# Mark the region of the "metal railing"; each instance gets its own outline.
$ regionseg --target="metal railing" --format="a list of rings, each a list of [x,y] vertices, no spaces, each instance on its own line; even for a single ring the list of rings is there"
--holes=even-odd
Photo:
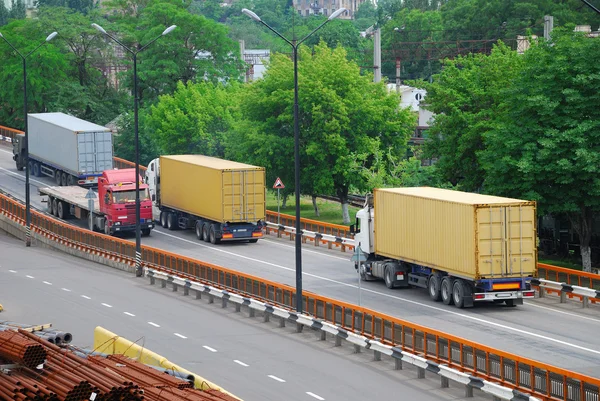
[[[315,317],[349,330],[400,348],[405,351],[413,353],[460,370],[547,400],[584,401],[600,401],[600,379],[573,372],[495,349],[375,311],[305,291],[303,295],[303,310]],[[220,288],[282,306],[291,310],[295,309],[295,289],[289,286],[148,246],[142,246],[142,258],[145,265],[152,268],[175,272]],[[65,224],[41,213],[32,211],[32,227],[35,233],[53,236],[54,240],[109,258],[122,257],[126,263],[134,264],[135,244],[118,238],[108,236]],[[24,207],[20,202],[0,194],[0,212],[23,225],[25,215]]]

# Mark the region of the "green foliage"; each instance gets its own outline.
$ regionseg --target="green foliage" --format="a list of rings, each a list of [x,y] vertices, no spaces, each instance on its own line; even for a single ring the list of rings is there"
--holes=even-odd
[[[230,131],[233,122],[237,99],[236,94],[239,90],[239,86],[234,84],[226,86],[220,84],[202,83],[196,84],[190,83],[186,85],[179,83],[177,89],[173,95],[161,96],[157,104],[151,107],[144,123],[144,128],[161,150],[162,154],[199,154],[211,156],[224,157],[226,136]]]
[[[600,211],[600,110],[597,106],[600,101],[600,41],[575,33],[555,30],[552,43],[542,43],[526,52],[523,69],[504,96],[503,108],[505,112],[499,115],[496,125],[485,136],[487,148],[482,154],[486,171],[485,185],[487,190],[538,200],[544,212],[580,213],[585,207]]]
[[[45,111],[47,106],[52,100],[63,81],[68,80],[65,72],[67,68],[67,63],[53,41],[44,45],[26,59],[27,63],[28,104],[30,113]],[[0,120],[6,125],[19,129],[23,128],[23,61],[4,41],[0,41],[0,94]],[[35,20],[15,20],[2,29],[3,36],[15,46],[25,56],[43,42],[49,33],[48,27],[43,29]]]
[[[113,141],[114,145],[114,151],[116,156],[131,161],[135,161],[135,142],[134,119],[133,113],[129,113],[120,115],[117,121],[117,125],[119,134],[115,136]],[[144,129],[145,123],[144,119],[146,114],[140,112],[139,117],[139,128],[138,132],[140,151],[140,165],[148,166],[149,162],[161,154],[152,136]]]
[[[503,99],[503,91],[513,80],[520,70],[522,63],[522,58],[502,44],[495,46],[490,56],[479,54],[462,57],[444,62],[444,70],[437,76],[434,83],[419,82],[415,85],[427,89],[427,108],[436,114],[434,123],[427,133],[430,140],[425,143],[425,153],[428,158],[438,158],[437,166],[445,179],[467,191],[479,191],[484,180],[484,173],[478,157],[478,152],[484,149],[483,134],[493,128],[498,108]]]
[[[69,8],[73,10],[83,14],[87,14],[98,7],[98,3],[94,3],[94,0],[36,0],[36,6],[41,9],[49,7],[62,7]]]
[[[10,16],[10,12],[9,11],[6,7],[4,3],[4,1],[0,2],[0,27],[6,25]]]
[[[338,196],[342,200],[346,200],[350,186],[365,190],[366,183],[355,168],[359,158],[365,166],[370,166],[372,154],[379,149],[390,149],[394,152],[404,152],[407,139],[415,122],[412,113],[398,109],[398,96],[388,94],[383,84],[374,84],[369,77],[361,76],[357,65],[347,60],[345,50],[341,48],[331,49],[322,42],[315,49],[312,57],[308,48],[301,47],[299,60],[299,109],[301,166],[302,170],[301,189],[304,194],[326,194]],[[266,166],[269,180],[279,175],[290,190],[293,182],[293,125],[293,63],[287,56],[275,55],[264,79],[251,84],[242,98],[242,113],[246,121],[237,128],[238,141],[237,154],[245,154],[253,163]]]
[[[11,8],[9,12],[9,18],[12,19],[25,19],[26,17],[26,9],[25,4],[23,0],[12,0],[11,7]]]

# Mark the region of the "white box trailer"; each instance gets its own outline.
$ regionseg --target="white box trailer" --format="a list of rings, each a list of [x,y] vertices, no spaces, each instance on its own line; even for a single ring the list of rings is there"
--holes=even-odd
[[[39,176],[45,175],[55,179],[57,185],[95,185],[104,170],[109,170],[113,168],[113,152],[112,133],[110,129],[63,113],[38,113],[28,115],[28,132],[29,166],[24,166],[24,150],[23,135],[18,135],[13,145],[14,158],[17,163],[17,167],[20,171],[25,167],[30,167],[32,175]]]

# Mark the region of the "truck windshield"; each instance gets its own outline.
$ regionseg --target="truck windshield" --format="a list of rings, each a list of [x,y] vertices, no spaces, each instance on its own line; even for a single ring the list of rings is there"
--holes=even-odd
[[[126,203],[135,202],[135,190],[128,191],[113,191],[113,203]],[[141,189],[139,192],[140,197],[140,201],[149,200],[149,194],[148,189]]]

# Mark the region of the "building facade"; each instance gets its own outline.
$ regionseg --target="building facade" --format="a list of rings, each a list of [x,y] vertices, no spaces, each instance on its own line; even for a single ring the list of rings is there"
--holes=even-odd
[[[338,18],[345,19],[352,19],[355,13],[362,4],[367,1],[373,1],[371,0],[293,0],[294,7],[299,14],[303,16],[320,15],[329,16],[336,10],[340,8],[344,8],[347,10]]]

